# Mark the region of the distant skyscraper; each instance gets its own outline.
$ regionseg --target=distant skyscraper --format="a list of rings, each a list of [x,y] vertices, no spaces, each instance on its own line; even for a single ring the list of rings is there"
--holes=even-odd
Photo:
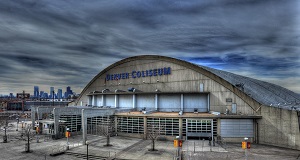
[[[66,86],[65,98],[68,98],[68,96],[73,94],[73,93],[70,86],[68,86],[67,88]]]
[[[62,89],[58,89],[57,93],[57,97],[58,99],[62,99]]]
[[[39,97],[39,86],[34,86],[34,97],[37,98]]]
[[[9,97],[12,98],[14,98],[13,93],[10,93]]]
[[[40,98],[45,98],[44,95],[44,91],[40,91]]]
[[[50,93],[48,94],[50,94],[49,98],[53,98],[54,94],[53,95],[54,90],[54,87],[50,87]]]
[[[44,98],[48,98],[48,93],[44,92],[43,97]]]

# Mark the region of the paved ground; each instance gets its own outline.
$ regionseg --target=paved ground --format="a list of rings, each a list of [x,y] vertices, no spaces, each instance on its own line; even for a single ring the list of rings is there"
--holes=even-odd
[[[45,135],[39,136],[39,142],[38,144],[35,136],[30,145],[32,152],[30,153],[23,153],[25,149],[25,141],[19,140],[19,133],[15,131],[15,126],[13,126],[8,130],[9,138],[9,143],[4,143],[0,142],[0,159],[11,160],[45,160],[43,159],[52,160],[66,160],[70,159],[73,160],[86,159],[87,150],[87,146],[82,144],[82,136],[72,136],[69,140],[69,149],[63,154],[54,157],[49,154],[65,150],[67,139],[53,140],[46,136]],[[125,137],[112,137],[111,142],[112,146],[108,147],[102,146],[107,143],[105,137],[88,135],[88,152],[90,160],[99,159],[114,159],[154,160],[173,160],[176,150],[173,146],[173,142],[169,141],[156,141],[156,147],[157,151],[148,151],[151,147],[151,141]],[[212,159],[230,159],[239,160],[246,159],[244,150],[242,150],[240,144],[228,144],[221,146],[217,145],[213,147],[208,146],[208,141],[184,141],[182,150],[184,154],[184,159],[194,160],[205,159],[205,160]],[[300,152],[300,151],[269,146],[253,144],[247,154],[247,159],[266,160],[279,160],[286,159],[295,160]]]

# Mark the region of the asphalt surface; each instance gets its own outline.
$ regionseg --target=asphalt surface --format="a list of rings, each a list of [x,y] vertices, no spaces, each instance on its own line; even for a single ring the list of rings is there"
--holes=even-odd
[[[144,140],[136,138],[123,137],[119,136],[111,137],[111,142],[112,146],[104,146],[106,143],[106,138],[104,137],[93,135],[88,135],[88,146],[83,144],[81,135],[76,136],[72,135],[69,139],[69,150],[66,150],[67,142],[66,138],[55,140],[51,139],[51,137],[46,135],[35,135],[30,142],[31,153],[24,153],[26,141],[21,139],[20,137],[22,130],[21,126],[18,127],[20,131],[16,131],[16,124],[12,123],[7,131],[8,137],[8,143],[4,143],[0,139],[0,159],[7,160],[78,160],[86,159],[88,151],[89,160],[103,159],[144,160],[173,160],[177,150],[173,145],[173,141],[157,141],[155,145],[156,151],[148,151],[151,147],[152,143],[150,140]],[[300,154],[300,151],[289,149],[271,146],[252,144],[251,149],[247,150],[247,158],[245,155],[245,150],[241,149],[241,144],[228,143],[220,145],[210,146],[207,141],[188,140],[183,143],[182,151],[184,159],[193,160],[203,159],[207,160],[211,159],[242,160],[246,159],[251,160],[296,160],[298,155]],[[0,134],[2,138],[4,133],[1,130]],[[58,154],[55,156],[50,156],[51,153],[53,155]]]

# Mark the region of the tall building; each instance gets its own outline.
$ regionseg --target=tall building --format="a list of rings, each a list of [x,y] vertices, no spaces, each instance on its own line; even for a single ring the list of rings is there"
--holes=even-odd
[[[48,94],[50,94],[49,98],[53,98],[54,94],[53,95],[54,91],[54,87],[50,87],[50,93]]]
[[[44,92],[43,94],[43,98],[48,98],[48,93]]]
[[[40,91],[40,98],[45,98],[44,95],[44,91]]]
[[[34,97],[37,98],[39,97],[39,86],[34,86]]]
[[[57,92],[57,97],[58,99],[62,99],[62,89],[58,89]]]
[[[73,94],[73,93],[70,86],[68,86],[67,88],[66,86],[65,98],[68,98],[68,96]]]

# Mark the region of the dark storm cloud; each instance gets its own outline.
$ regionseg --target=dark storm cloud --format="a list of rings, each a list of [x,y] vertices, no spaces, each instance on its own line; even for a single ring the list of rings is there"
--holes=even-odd
[[[21,1],[11,0],[9,1],[0,1],[0,37],[1,75],[0,80],[2,84],[0,93],[16,92],[23,89],[14,87],[18,84],[28,90],[32,90],[33,85],[47,86],[46,90],[51,85],[58,87],[72,86],[79,90],[83,88],[97,73],[105,67],[121,59],[131,56],[143,54],[156,54],[174,57],[249,76],[277,83],[300,93],[300,88],[291,88],[292,84],[299,82],[299,63],[300,21],[298,17],[300,8],[298,0],[242,0],[205,0],[201,1],[147,0],[121,0],[109,1],[87,0],[89,1],[75,0],[70,1],[62,0],[27,0]],[[281,79],[289,79],[290,84],[281,83]]]

